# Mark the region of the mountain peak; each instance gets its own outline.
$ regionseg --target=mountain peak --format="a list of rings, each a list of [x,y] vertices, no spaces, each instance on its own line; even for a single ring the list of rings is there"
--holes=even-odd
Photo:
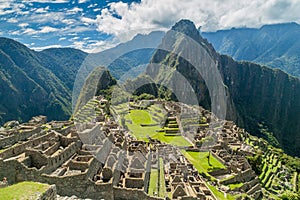
[[[199,37],[199,33],[195,25],[192,21],[185,19],[183,19],[181,20],[174,25],[171,30],[179,32],[184,34],[194,39],[198,38]]]

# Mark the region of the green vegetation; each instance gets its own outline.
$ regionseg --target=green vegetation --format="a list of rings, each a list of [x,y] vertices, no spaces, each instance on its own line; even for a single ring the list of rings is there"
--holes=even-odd
[[[191,146],[191,143],[187,141],[184,137],[180,136],[166,136],[165,137],[164,132],[157,132],[156,135],[155,135],[151,138],[156,139],[157,139],[161,141],[162,142],[175,145],[178,146]]]
[[[189,118],[185,118],[181,120],[181,125],[184,127],[182,128],[195,127],[208,127],[209,125],[206,118],[202,116],[203,117]]]
[[[116,85],[116,80],[112,77],[107,69],[103,67],[97,67],[92,71],[86,79],[86,80],[81,90],[76,103],[75,112],[79,110],[79,109],[87,104],[94,96],[103,95],[107,100],[111,100],[113,91],[115,89],[114,85]]]
[[[300,162],[299,158],[295,158],[288,155],[284,153],[282,149],[275,148],[263,139],[255,137],[248,134],[245,141],[256,149],[256,151],[253,157],[248,157],[249,163],[255,171],[259,178],[262,185],[265,189],[264,191],[265,195],[274,197],[274,199],[278,199],[280,194],[284,200],[288,196],[293,196],[295,192],[296,194],[299,193],[299,188],[298,186],[300,183],[299,179],[297,177],[300,170]],[[258,140],[261,145],[259,146],[254,146],[255,143],[256,145]]]
[[[228,194],[218,191],[215,187],[208,184],[206,184],[211,191],[216,197],[218,200],[235,200],[235,198]]]
[[[155,193],[158,194],[158,186],[157,188],[158,180],[158,170],[153,168],[151,170],[149,185],[148,192],[149,195],[154,196]]]
[[[263,138],[271,145],[278,148],[279,146],[280,148],[280,145],[277,139],[276,138],[266,125],[259,123],[258,126],[260,130],[261,135],[262,133],[262,138]]]
[[[161,197],[165,197],[166,195],[165,177],[164,174],[164,165],[163,160],[161,157],[159,160],[160,164],[160,168],[159,181],[159,196]]]
[[[72,89],[77,71],[81,64],[87,54],[78,50],[71,50],[70,54],[60,57],[60,61],[68,58],[69,62],[63,64],[46,53],[36,52],[31,50],[25,46],[13,40],[5,38],[0,38],[0,57],[1,55],[0,72],[1,98],[0,103],[0,124],[4,123],[8,120],[15,119],[21,122],[28,121],[32,116],[41,115],[39,114],[47,115],[48,120],[67,120],[71,114],[71,105]],[[71,65],[76,65],[77,69]],[[67,73],[71,71],[73,73]]]
[[[239,188],[243,186],[243,183],[236,183],[227,185],[231,190],[234,190],[235,188]]]
[[[164,166],[163,159],[161,158],[159,158],[160,169],[159,170],[154,168],[151,169],[150,179],[149,184],[148,194],[152,196],[154,196],[154,194],[156,194],[160,197],[165,197],[167,193],[166,192],[165,180],[164,173]],[[159,172],[161,173],[158,173]]]
[[[151,100],[155,99],[155,96],[151,95],[152,94],[142,93],[141,95],[137,96],[133,96],[133,97],[135,101],[144,100]]]
[[[125,126],[131,131],[132,135],[136,137],[136,138],[144,141],[148,141],[148,136],[152,138],[153,139],[157,139],[161,141],[166,143],[171,144],[178,146],[189,146],[191,145],[184,137],[180,136],[165,136],[165,132],[159,132],[157,131],[161,129],[160,125],[155,124],[162,123],[165,117],[162,113],[163,112],[157,112],[158,108],[157,106],[150,106],[148,110],[130,110],[130,112],[124,115],[125,122]],[[152,126],[141,126],[142,123],[143,125],[148,124]]]
[[[97,106],[99,105],[99,101],[92,99],[91,98],[83,107],[82,106],[74,116],[75,121],[78,122],[90,122],[95,118],[97,114],[100,114],[98,109]]]
[[[300,194],[299,194],[293,192],[288,191],[284,193],[281,197],[282,200],[296,200],[300,199]]]
[[[23,182],[10,186],[9,186],[5,188],[0,188],[0,199],[15,199],[19,200],[24,199],[36,199],[40,196],[39,195],[46,191],[49,187],[49,185],[40,183],[32,182]]]
[[[157,134],[156,130],[157,130],[161,127],[159,126],[154,126],[142,127],[141,124],[156,124],[156,122],[152,120],[150,113],[144,110],[131,110],[129,113],[124,116],[125,122],[126,125],[131,132],[136,138],[141,140],[148,141],[147,136],[153,137],[153,136]]]
[[[263,169],[262,168],[262,153],[263,152],[259,151],[252,157],[248,157],[248,161],[249,163],[252,167],[252,168],[256,173],[257,174],[261,174],[262,170],[265,170]]]
[[[211,176],[207,173],[210,171],[212,171],[218,169],[223,169],[226,167],[216,159],[211,153],[210,157],[209,154],[209,152],[194,152],[182,151],[183,155],[191,162],[198,171],[199,173],[204,174],[209,177]],[[209,155],[209,160],[208,162],[208,157]]]

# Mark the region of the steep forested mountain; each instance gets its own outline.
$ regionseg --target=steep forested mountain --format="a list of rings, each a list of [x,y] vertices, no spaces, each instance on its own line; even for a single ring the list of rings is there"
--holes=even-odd
[[[24,45],[8,38],[0,38],[0,125],[9,120],[17,119],[21,121],[28,121],[32,116],[42,114],[48,116],[49,120],[57,119],[58,120],[67,119],[71,116],[72,110],[71,103],[73,86],[78,74],[78,70],[83,66],[83,68],[88,67],[87,74],[78,77],[87,78],[94,68],[101,66],[109,68],[114,76],[118,79],[124,75],[123,79],[141,73],[151,58],[155,48],[159,45],[164,32],[154,32],[147,35],[138,35],[132,40],[126,43],[123,43],[111,49],[95,54],[89,54],[77,49],[69,48],[53,48],[44,50],[40,52],[31,50]],[[143,66],[134,70],[130,70],[140,65]]]
[[[153,57],[152,62],[147,69],[147,73],[157,85],[166,85],[176,89],[175,90],[177,97],[181,95],[183,100],[188,100],[193,96],[186,91],[190,84],[194,91],[200,104],[209,109],[215,109],[216,112],[225,105],[227,109],[226,118],[234,121],[252,133],[263,137],[265,133],[261,128],[262,124],[265,130],[272,131],[280,144],[286,152],[299,156],[300,148],[300,80],[280,71],[248,62],[238,62],[227,56],[219,55],[207,41],[201,37],[197,30],[192,22],[186,20],[182,20],[172,27],[172,30],[167,33]],[[217,66],[222,81],[218,85],[213,85],[214,76],[211,76],[217,72],[213,68]],[[178,74],[178,72],[188,81],[183,81]],[[225,96],[228,101],[219,100]]]
[[[69,90],[72,90],[73,88],[74,81],[76,77],[79,68],[80,68],[81,64],[85,59],[87,57],[88,53],[83,52],[83,51],[71,48],[50,48],[52,49],[47,49],[40,52],[36,52],[41,61],[41,63],[61,80],[66,86]]]
[[[70,90],[63,81],[54,74],[54,71],[50,70],[45,63],[46,60],[51,59],[46,54],[42,56],[40,54],[13,40],[5,38],[0,38],[0,88],[1,95],[0,112],[1,112],[0,121],[2,123],[8,120],[15,119],[22,121],[28,120],[34,115],[42,114],[46,115],[51,119],[68,119],[71,113],[70,98],[71,100]]]
[[[273,68],[281,69],[286,72],[299,78],[300,76],[300,25],[296,23],[286,23],[284,24],[265,25],[258,29],[248,28],[234,28],[230,30],[225,30],[214,32],[202,33],[203,37],[207,38],[209,42],[211,42],[215,48],[219,53],[229,55],[238,60],[244,60],[251,61],[269,66]]]

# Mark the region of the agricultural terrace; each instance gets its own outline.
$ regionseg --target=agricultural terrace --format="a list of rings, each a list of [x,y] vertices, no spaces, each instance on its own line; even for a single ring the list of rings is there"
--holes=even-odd
[[[207,176],[211,177],[213,179],[208,173],[208,172],[213,171],[219,169],[225,169],[225,166],[220,162],[211,154],[209,155],[209,152],[194,152],[186,151],[182,150],[182,154],[189,160],[198,171],[199,173],[203,173]],[[209,161],[208,159],[208,155],[209,157]]]
[[[155,104],[150,106],[143,110],[136,109],[134,110],[129,110],[126,102],[125,104],[121,104],[113,107],[115,113],[119,115],[120,117],[119,123],[129,129],[131,133],[136,139],[141,140],[148,142],[148,137],[151,137],[153,139],[157,139],[162,142],[178,146],[189,146],[192,144],[186,140],[183,136],[179,135],[165,135],[165,131],[170,128],[166,127],[163,127],[165,123],[167,114],[163,107],[159,104]],[[123,119],[123,125],[122,122],[122,118]]]

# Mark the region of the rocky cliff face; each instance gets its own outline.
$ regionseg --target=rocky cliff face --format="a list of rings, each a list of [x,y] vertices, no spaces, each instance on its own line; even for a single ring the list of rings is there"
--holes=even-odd
[[[258,124],[263,123],[272,131],[286,152],[299,156],[300,148],[300,81],[290,76],[279,70],[275,70],[255,64],[247,62],[237,62],[227,56],[220,56],[206,40],[202,38],[192,22],[185,20],[181,20],[167,33],[158,49],[155,53],[152,59],[152,63],[148,66],[146,74],[150,76],[157,84],[165,85],[169,87],[174,88],[173,92],[177,96],[182,96],[183,101],[190,103],[194,92],[200,105],[210,109],[221,117],[233,120],[253,134],[260,135],[260,130]]]
[[[299,79],[290,76],[280,70],[273,70],[269,68],[248,62],[237,62],[227,56],[221,56],[219,68],[223,77],[224,83],[228,88],[235,106],[240,116],[239,123],[252,133],[257,135],[261,135],[258,125],[258,123],[266,124],[273,132],[278,141],[286,152],[299,156],[300,148],[300,83]]]

